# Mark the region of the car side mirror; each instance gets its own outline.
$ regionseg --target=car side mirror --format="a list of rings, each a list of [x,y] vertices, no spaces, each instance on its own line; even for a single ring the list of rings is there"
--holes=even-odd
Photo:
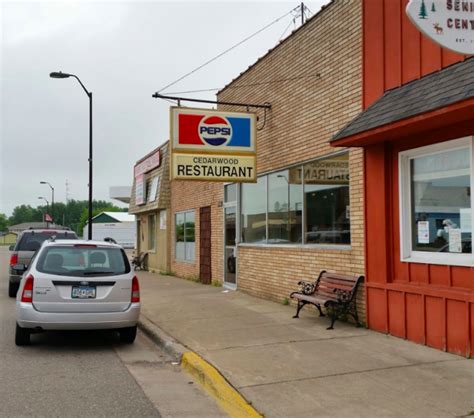
[[[27,265],[22,263],[16,263],[18,264],[14,264],[12,267],[13,270],[18,273],[24,273],[26,271],[27,267]]]
[[[15,246],[14,245],[10,245],[9,247],[9,251],[13,251]]]

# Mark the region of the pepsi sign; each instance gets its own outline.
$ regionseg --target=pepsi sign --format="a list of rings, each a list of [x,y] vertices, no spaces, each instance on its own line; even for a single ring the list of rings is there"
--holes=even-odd
[[[213,146],[217,146],[224,145],[228,143],[232,136],[232,126],[228,120],[222,117],[216,116],[209,116],[202,119],[199,125],[198,129],[200,138],[203,142]]]
[[[255,148],[256,129],[255,121],[256,117],[254,113],[223,112],[219,111],[175,107],[171,108],[173,149],[178,150],[195,150],[220,153],[255,153]]]
[[[231,182],[256,182],[256,115],[252,113],[226,112],[210,110],[176,107],[171,107],[171,179]]]

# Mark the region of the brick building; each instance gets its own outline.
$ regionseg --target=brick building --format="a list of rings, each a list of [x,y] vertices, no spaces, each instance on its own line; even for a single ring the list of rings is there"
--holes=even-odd
[[[170,192],[168,142],[152,151],[136,162],[134,169],[134,176],[129,208],[129,213],[136,215],[137,225],[137,238],[136,249],[138,254],[147,252],[147,263],[149,271],[160,272],[168,272],[170,267],[170,260],[169,243],[171,234],[169,224]]]
[[[219,92],[217,100],[244,103],[271,103],[271,111],[258,110],[257,157],[258,182],[254,184],[230,184],[172,181],[171,186],[171,227],[174,233],[170,235],[171,270],[180,276],[201,277],[202,281],[216,280],[231,288],[236,288],[254,295],[282,302],[303,278],[315,277],[322,268],[343,273],[364,274],[363,197],[363,164],[361,150],[334,149],[329,144],[331,137],[362,110],[362,6],[360,2],[334,0]],[[364,288],[359,293],[361,317],[364,317]],[[241,107],[221,106],[222,110],[242,111]]]

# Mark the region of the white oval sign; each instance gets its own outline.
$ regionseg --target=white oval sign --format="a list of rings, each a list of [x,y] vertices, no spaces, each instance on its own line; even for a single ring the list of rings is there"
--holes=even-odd
[[[469,55],[474,53],[474,0],[410,0],[407,6],[406,12],[409,18],[420,31],[435,42],[446,48],[458,53]]]

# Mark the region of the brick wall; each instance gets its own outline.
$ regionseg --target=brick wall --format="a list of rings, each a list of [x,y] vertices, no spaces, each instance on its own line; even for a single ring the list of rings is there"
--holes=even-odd
[[[199,226],[200,222],[199,212],[201,207],[211,206],[211,228],[212,244],[211,248],[212,256],[212,280],[217,280],[222,281],[223,271],[223,210],[220,204],[223,200],[223,185],[219,183],[184,181],[171,181],[171,188],[171,229],[170,238],[171,270],[179,276],[196,279],[199,277],[200,263],[199,265],[200,250],[199,246],[200,232]],[[176,260],[175,251],[175,213],[189,210],[195,210],[195,257],[193,262],[185,262]]]
[[[328,145],[331,137],[361,111],[362,99],[362,13],[361,2],[354,0],[335,0],[317,15],[256,63],[219,93],[219,100],[247,103],[271,103],[272,109],[265,114],[258,109],[259,127],[266,123],[257,136],[258,158],[257,169],[260,174],[326,155],[336,150]],[[297,282],[303,278],[316,278],[321,269],[332,270],[342,273],[364,274],[363,169],[363,155],[361,149],[350,150],[351,250],[341,250],[300,247],[277,248],[269,246],[262,247],[241,245],[238,250],[238,288],[251,294],[281,302],[297,287]],[[360,316],[365,320],[364,287],[358,295]],[[233,107],[221,107],[229,111]]]
[[[262,109],[257,112],[259,117],[257,138],[258,154],[257,170],[261,174],[332,153],[336,150],[328,145],[333,135],[361,111],[362,79],[362,4],[356,0],[335,0],[318,14],[229,84],[218,96],[219,100],[247,103],[271,103],[272,109],[265,114]],[[306,246],[282,247],[240,245],[238,249],[238,289],[257,296],[281,302],[297,287],[297,282],[303,278],[316,278],[321,269],[332,270],[342,273],[364,274],[363,175],[363,152],[356,149],[349,152],[350,180],[351,249],[328,249]],[[196,209],[196,251],[194,263],[176,262],[174,255],[174,232],[170,234],[171,262],[172,270],[181,276],[197,277],[199,273],[199,207],[211,205],[212,209],[212,270],[213,280],[223,281],[223,209],[218,205],[223,199],[223,185],[218,183],[184,182],[172,181],[171,186],[171,201],[172,227],[174,231],[174,214],[180,210]],[[358,294],[360,315],[365,321],[364,288]],[[223,110],[243,110],[227,106],[219,106]]]

